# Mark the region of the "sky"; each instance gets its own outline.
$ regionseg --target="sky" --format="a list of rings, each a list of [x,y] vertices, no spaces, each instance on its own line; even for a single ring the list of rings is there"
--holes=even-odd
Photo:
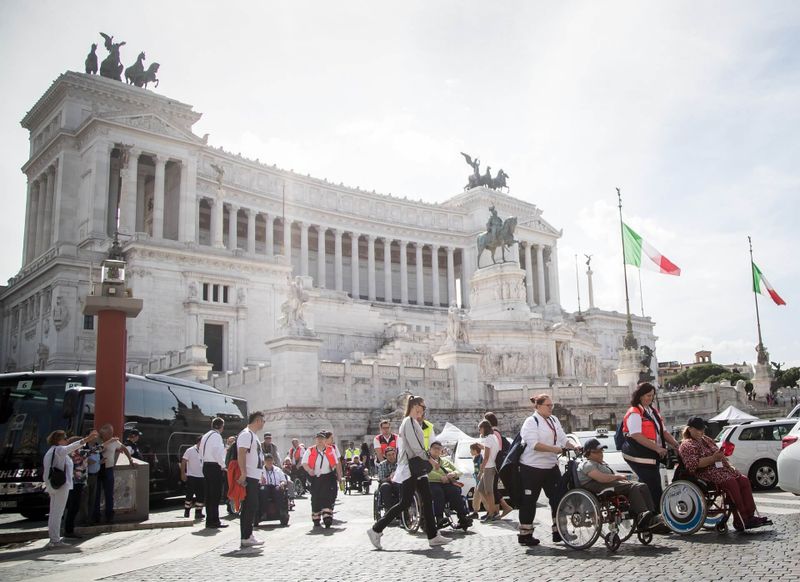
[[[67,70],[81,71],[90,43],[99,43],[98,56],[105,57],[100,30],[127,42],[120,54],[127,67],[141,50],[160,66],[158,93],[192,104],[203,116],[193,129],[213,146],[330,181],[437,203],[459,194],[470,170],[458,152],[464,151],[509,174],[510,194],[540,207],[549,223],[564,231],[558,250],[562,305],[569,311],[577,310],[575,255],[579,257],[582,308],[588,304],[583,254],[592,254],[596,306],[625,312],[616,187],[621,188],[626,223],[683,270],[680,278],[641,271],[642,298],[636,269],[629,274],[632,310],[654,318],[659,361],[692,361],[696,350],[709,349],[716,363],[754,361],[757,339],[747,237],[752,236],[756,263],[789,305],[780,307],[760,297],[762,332],[772,360],[800,366],[800,264],[790,253],[800,245],[797,223],[800,215],[800,4],[791,1],[555,2],[524,1],[284,2],[82,2],[4,0],[0,6],[0,73],[5,89],[0,105],[0,226],[4,249],[0,258],[0,282],[19,271],[27,184],[20,169],[28,157],[28,135],[18,122],[58,75]]]

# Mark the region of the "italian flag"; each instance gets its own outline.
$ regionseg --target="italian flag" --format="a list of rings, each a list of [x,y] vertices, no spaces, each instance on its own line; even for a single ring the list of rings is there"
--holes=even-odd
[[[641,268],[642,264],[642,254],[646,255],[657,267],[660,273],[679,276],[681,271],[677,266],[664,256],[627,225],[622,223],[623,233],[624,263],[632,265]]]
[[[753,288],[754,292],[771,297],[775,304],[780,305],[786,305],[786,302],[781,298],[768,281],[755,263],[752,263],[753,277]]]

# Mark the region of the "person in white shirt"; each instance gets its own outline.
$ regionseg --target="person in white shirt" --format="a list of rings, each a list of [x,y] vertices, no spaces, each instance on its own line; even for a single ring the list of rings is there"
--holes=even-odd
[[[341,470],[336,446],[328,444],[328,433],[324,431],[317,433],[315,439],[315,446],[308,448],[304,454],[302,464],[310,478],[311,484],[311,494],[312,520],[315,527],[319,527],[321,519],[326,528],[330,528],[332,524],[333,507],[337,491],[337,485],[341,478]]]
[[[184,517],[188,518],[193,506],[195,509],[195,519],[203,519],[204,495],[204,481],[202,469],[203,467],[202,457],[199,448],[199,444],[202,439],[201,436],[196,439],[195,445],[187,448],[182,457],[180,468],[181,472],[181,480],[185,483],[186,493],[185,491]]]
[[[66,433],[62,430],[56,430],[49,435],[47,441],[50,446],[43,459],[43,473],[45,480],[45,489],[50,497],[50,503],[48,524],[49,542],[46,547],[51,548],[67,547],[69,545],[62,541],[60,533],[62,518],[69,494],[73,487],[73,462],[70,454],[97,437],[97,432],[93,431],[86,437],[67,445]],[[55,487],[50,480],[50,468],[64,471],[64,482]]]
[[[110,424],[105,424],[99,430],[99,435],[103,441],[102,461],[100,470],[98,474],[97,491],[94,502],[93,519],[95,523],[100,523],[100,505],[101,495],[104,495],[106,524],[113,523],[114,511],[114,480],[116,463],[120,454],[124,454],[127,458],[129,463],[133,464],[131,455],[127,448],[120,442],[119,438],[114,436],[114,427]]]
[[[202,461],[202,472],[204,491],[204,498],[206,506],[206,515],[205,528],[214,529],[229,527],[221,522],[219,516],[219,500],[221,499],[226,466],[225,460],[226,456],[226,449],[221,434],[224,428],[224,419],[216,417],[211,421],[211,430],[204,434],[198,447]]]
[[[497,472],[495,460],[500,449],[500,441],[494,432],[491,423],[485,419],[480,422],[478,427],[480,439],[479,441],[483,448],[482,463],[478,475],[477,491],[486,507],[487,513],[482,519],[487,522],[492,521],[498,517],[499,513],[495,500],[494,488],[496,472]]]
[[[264,454],[264,463],[262,484],[260,488],[259,501],[259,514],[256,522],[256,526],[260,520],[270,519],[270,515],[277,515],[280,520],[288,519],[288,504],[286,495],[286,491],[288,486],[288,478],[282,469],[274,464],[274,459],[271,453]],[[269,510],[274,507],[273,511]]]
[[[258,509],[259,502],[258,497],[260,484],[263,477],[263,453],[260,441],[256,433],[262,430],[265,422],[263,412],[258,411],[250,414],[248,418],[248,426],[239,433],[236,443],[238,464],[241,474],[238,480],[239,485],[245,487],[246,495],[242,503],[240,517],[241,548],[264,545],[264,542],[253,535],[253,529]]]
[[[556,510],[562,496],[560,485],[561,474],[558,465],[558,457],[566,449],[574,449],[573,444],[569,443],[560,422],[552,413],[554,404],[550,396],[546,394],[541,394],[530,399],[535,405],[535,413],[526,419],[520,431],[520,436],[527,446],[521,455],[519,468],[522,491],[519,514],[519,527],[518,542],[524,546],[534,546],[539,544],[539,540],[533,537],[533,524],[536,512],[536,503],[543,488],[548,498],[553,520],[552,533],[554,543],[562,541],[556,529]]]

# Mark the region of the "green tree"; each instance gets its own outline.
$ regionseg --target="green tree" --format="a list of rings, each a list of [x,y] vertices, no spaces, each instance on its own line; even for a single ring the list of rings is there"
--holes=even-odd
[[[791,387],[797,385],[800,380],[800,367],[792,367],[785,370],[781,373],[780,382],[780,386],[785,387]]]

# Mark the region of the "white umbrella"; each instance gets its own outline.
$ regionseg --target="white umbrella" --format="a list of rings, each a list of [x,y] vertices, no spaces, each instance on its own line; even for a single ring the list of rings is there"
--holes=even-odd
[[[717,415],[709,419],[710,422],[724,421],[729,422],[751,420],[758,420],[758,418],[743,411],[731,405]]]

